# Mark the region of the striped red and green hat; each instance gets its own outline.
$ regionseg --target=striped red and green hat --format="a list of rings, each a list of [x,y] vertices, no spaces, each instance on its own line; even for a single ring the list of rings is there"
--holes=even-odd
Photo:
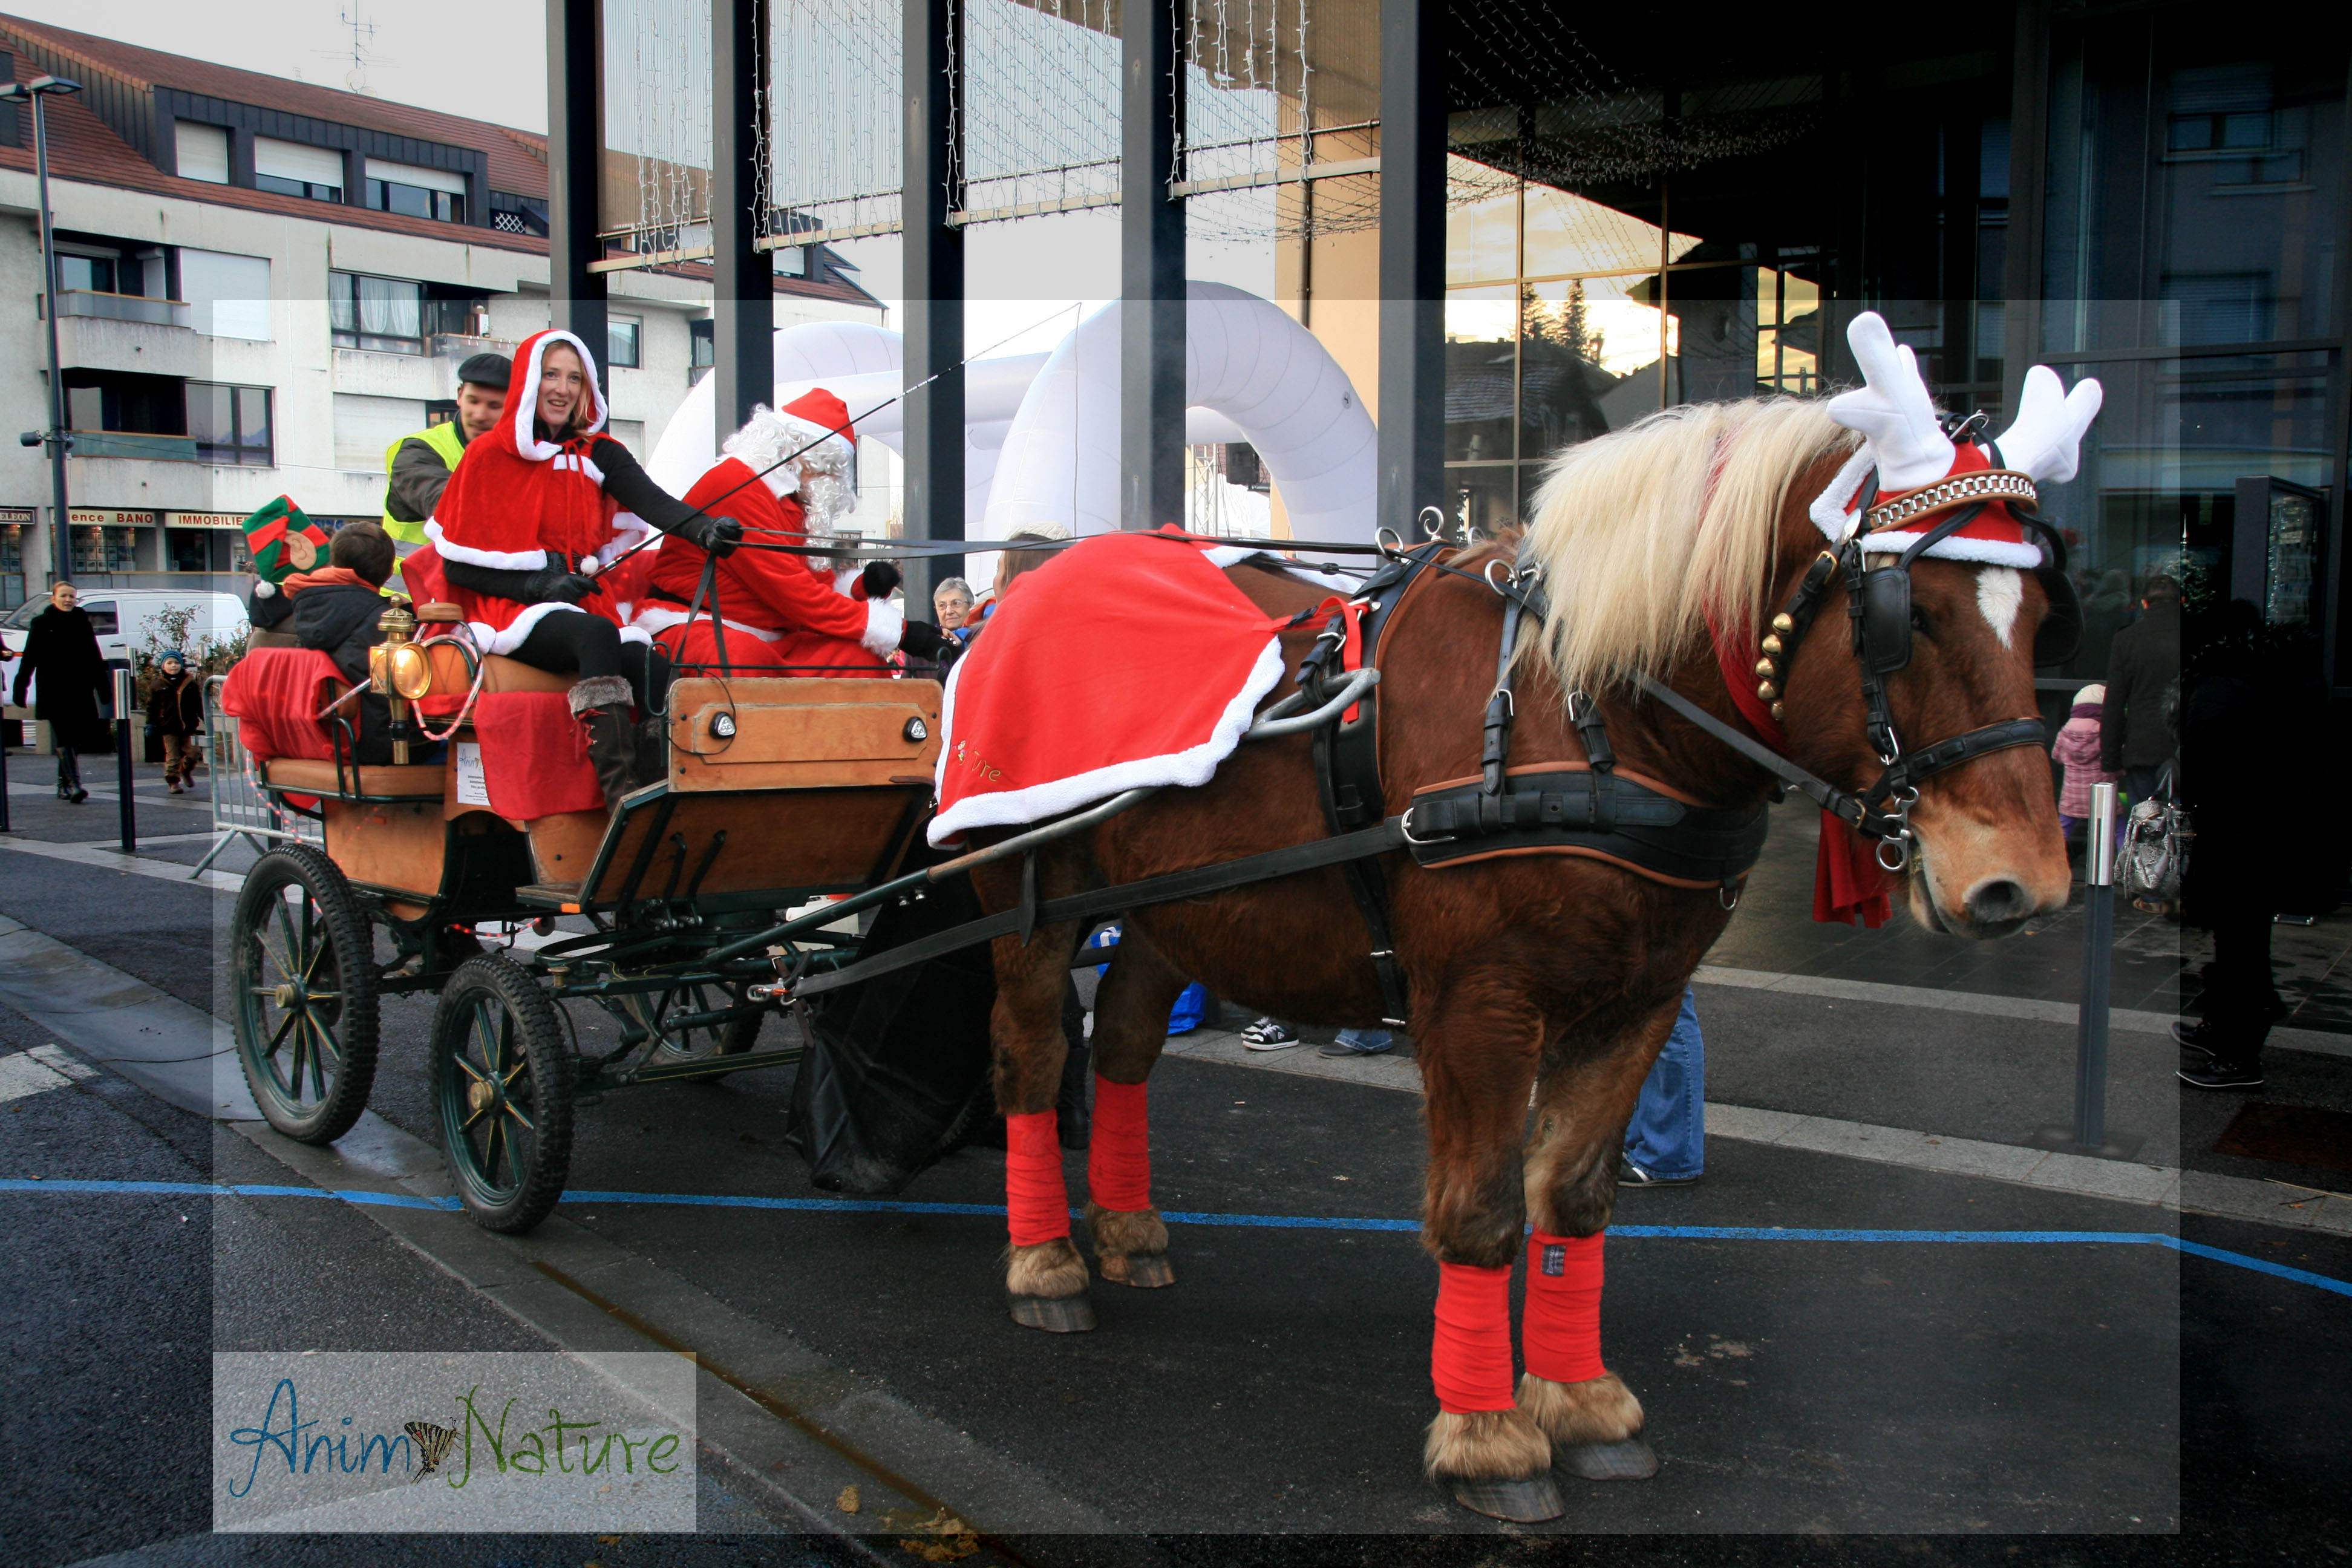
[[[315,569],[326,557],[330,536],[287,497],[281,495],[250,515],[242,524],[254,573],[267,582],[280,584],[288,576]]]

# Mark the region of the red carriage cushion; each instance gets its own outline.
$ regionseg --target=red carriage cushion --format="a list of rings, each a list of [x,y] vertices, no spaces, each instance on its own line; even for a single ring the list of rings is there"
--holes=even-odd
[[[484,779],[491,810],[509,820],[528,821],[562,813],[602,809],[606,802],[587,754],[584,728],[571,711],[567,696],[555,692],[484,692],[476,708],[475,725],[481,747]]]
[[[223,688],[223,710],[239,721],[239,742],[247,755],[257,762],[284,757],[325,760],[334,754],[330,740],[317,715],[345,684],[331,658],[322,650],[294,647],[264,647],[247,652],[231,669]]]

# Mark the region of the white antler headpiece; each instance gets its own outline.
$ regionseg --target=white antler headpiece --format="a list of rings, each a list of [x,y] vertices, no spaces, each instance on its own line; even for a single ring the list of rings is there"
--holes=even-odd
[[[1942,429],[1937,409],[1909,346],[1895,344],[1883,316],[1866,310],[1856,317],[1848,328],[1848,342],[1866,385],[1831,399],[1826,409],[1833,422],[1864,435],[1878,472],[1882,490],[1907,490],[1942,479],[1950,471],[1955,447]]]
[[[2064,483],[2077,473],[2079,443],[2102,405],[2104,391],[2098,380],[2085,377],[2067,393],[2057,373],[2044,365],[2034,365],[2026,372],[2016,418],[1996,441],[2004,466],[2028,474],[2039,482]]]

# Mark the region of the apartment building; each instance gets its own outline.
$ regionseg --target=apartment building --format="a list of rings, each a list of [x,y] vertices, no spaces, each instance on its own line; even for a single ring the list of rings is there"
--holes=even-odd
[[[242,518],[280,493],[328,522],[380,515],[388,444],[454,411],[456,364],[482,349],[504,350],[549,322],[545,142],[534,134],[0,16],[0,73],[68,77],[82,92],[46,100],[58,277],[43,280],[30,110],[0,103],[0,435],[48,426],[45,313],[54,300],[72,450],[67,468],[73,575],[86,586],[242,587]],[[614,274],[607,360],[614,435],[644,457],[711,357],[710,273],[693,265]],[[44,452],[0,443],[0,610],[44,593],[50,579],[51,483]],[[777,252],[776,323],[883,317],[847,264],[823,247]]]

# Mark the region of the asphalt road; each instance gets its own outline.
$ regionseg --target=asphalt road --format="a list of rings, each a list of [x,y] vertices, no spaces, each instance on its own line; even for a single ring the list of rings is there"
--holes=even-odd
[[[2295,1563],[2336,1561],[2352,1537],[2343,1410],[2352,1377],[2352,1298],[2150,1245],[1787,1241],[1622,1235],[1612,1243],[1604,1344],[1649,1408],[1663,1471],[1646,1486],[1574,1486],[1560,1531],[1507,1531],[1459,1512],[1416,1477],[1433,1273],[1408,1232],[1194,1224],[1175,1226],[1176,1289],[1152,1293],[1096,1287],[1100,1331],[1058,1340],[1013,1328],[1001,1308],[1001,1222],[988,1217],[589,1204],[566,1204],[563,1220],[802,1345],[950,1431],[1049,1476],[1131,1535],[992,1543],[1009,1561],[1244,1563]],[[873,1559],[706,1469],[702,1537],[268,1539],[211,1535],[206,1446],[211,1350],[547,1349],[554,1342],[353,1206],[299,1199],[70,1195],[0,1192],[13,1259],[0,1560],[14,1562],[574,1563],[833,1563]],[[1416,1213],[1422,1154],[1416,1102],[1395,1091],[1171,1058],[1153,1081],[1158,1199],[1173,1212],[1393,1220]],[[1921,1035],[1917,1012],[1722,994],[1708,1016],[1717,1099],[2013,1139],[2041,1102],[2013,1087],[2057,1048],[1998,1020],[1944,1016]],[[1627,1195],[1620,1226],[2178,1233],[2226,1252],[2352,1280],[2352,1241],[1718,1139],[1701,1187]],[[581,1110],[574,1190],[813,1196],[782,1133],[790,1070],[617,1096]],[[299,1180],[269,1153],[102,1075],[0,1106],[0,1176],[282,1184]],[[193,887],[0,852],[0,910],[201,1007],[214,1004],[215,896]],[[389,1003],[377,1110],[425,1136],[421,1001]],[[1001,1203],[1001,1157],[974,1150],[928,1172],[905,1196],[920,1202]],[[23,1049],[50,1037],[0,1013],[0,1046]],[[2136,1087],[2117,1103],[2156,1126],[2165,1102]],[[2311,1068],[2323,1098],[2336,1093],[2334,1061]]]

